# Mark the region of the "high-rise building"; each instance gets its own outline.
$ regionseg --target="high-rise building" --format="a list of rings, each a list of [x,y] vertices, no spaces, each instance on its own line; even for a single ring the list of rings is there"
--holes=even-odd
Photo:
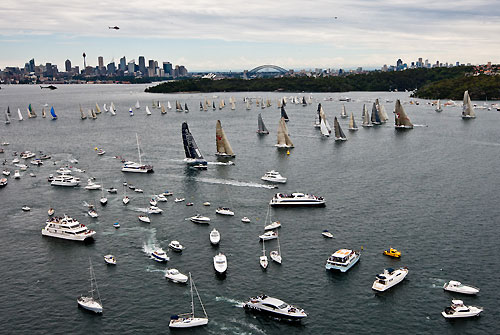
[[[180,77],[184,77],[188,75],[188,72],[186,68],[182,65],[180,65],[178,69],[178,74]]]
[[[98,67],[99,69],[103,69],[104,67],[103,57],[101,56],[99,56],[98,59]]]
[[[121,58],[120,61],[119,69],[122,71],[126,71],[127,69],[127,65],[126,58],[125,56]]]
[[[150,59],[152,60],[148,60],[148,69],[154,69],[155,65],[154,67],[154,60]]]
[[[29,70],[30,72],[34,72],[35,70],[35,62],[33,57],[29,62]]]
[[[128,62],[128,66],[127,66],[129,74],[130,75],[132,75],[135,71],[135,60],[132,60]]]
[[[145,60],[144,56],[139,56],[138,60],[139,62],[139,70],[142,74],[146,74],[147,73],[146,71]]]
[[[65,71],[67,72],[71,72],[71,62],[68,58],[65,62]]]
[[[163,62],[163,68],[165,76],[172,76],[172,64],[169,62]]]

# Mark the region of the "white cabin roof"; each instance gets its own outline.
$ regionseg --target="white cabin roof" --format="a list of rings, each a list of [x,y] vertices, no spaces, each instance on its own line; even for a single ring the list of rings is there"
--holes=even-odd
[[[341,250],[337,250],[333,255],[333,257],[337,257],[342,258],[347,256],[353,251],[349,249],[339,249]]]

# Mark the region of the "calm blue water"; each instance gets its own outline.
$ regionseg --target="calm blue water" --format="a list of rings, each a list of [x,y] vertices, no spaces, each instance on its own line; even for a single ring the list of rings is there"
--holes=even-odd
[[[40,90],[37,86],[4,86],[0,92],[0,112],[10,106],[13,116],[11,125],[0,125],[0,141],[10,142],[0,160],[6,158],[11,169],[12,152],[25,150],[49,152],[54,158],[42,167],[30,167],[20,180],[9,179],[8,186],[0,190],[1,220],[0,330],[5,333],[168,333],[169,315],[190,310],[189,287],[165,281],[164,271],[169,266],[192,274],[209,315],[209,326],[188,332],[206,334],[345,334],[380,333],[475,334],[499,332],[497,307],[499,210],[500,112],[477,110],[477,120],[461,121],[459,107],[449,107],[439,114],[422,99],[420,105],[403,105],[416,128],[398,133],[392,127],[392,110],[396,99],[409,100],[406,93],[354,92],[343,94],[313,94],[314,103],[306,107],[288,104],[289,128],[295,147],[289,156],[274,147],[279,116],[275,101],[286,93],[215,93],[228,102],[231,95],[237,99],[237,110],[199,112],[199,103],[214,94],[153,95],[144,93],[144,85],[60,85],[57,91]],[[262,248],[257,236],[262,232],[268,204],[275,190],[263,189],[260,177],[271,168],[280,171],[289,181],[278,190],[282,192],[303,191],[326,197],[326,209],[272,209],[272,217],[281,221],[280,237],[283,265],[272,263],[262,272],[258,261]],[[349,141],[337,145],[332,138],[324,140],[313,126],[317,102],[321,102],[331,123],[341,109],[340,96],[350,96],[355,102],[345,103],[348,113],[354,112],[359,125],[363,102],[370,106],[376,97],[384,101],[390,120],[385,126],[348,133],[346,119],[340,120]],[[240,306],[245,299],[262,292],[304,308],[310,316],[298,326],[247,313]],[[41,236],[49,207],[55,207],[57,216],[66,213],[97,231],[94,243],[84,244]],[[207,171],[194,171],[185,167],[180,124],[186,120],[205,158],[211,162]],[[103,316],[92,315],[77,308],[76,298],[88,290],[88,257],[93,263],[104,307]],[[70,189],[51,187],[45,178],[73,158],[78,158],[82,187]],[[326,272],[324,265],[329,255],[339,248],[363,249],[360,263],[344,274]],[[193,208],[172,201],[158,204],[165,213],[153,216],[150,226],[136,220],[152,194],[168,190],[194,204]],[[88,218],[83,202],[98,202],[100,192],[82,188],[89,176],[120,189],[99,212],[99,219]],[[375,276],[386,267],[408,266],[410,271],[406,281],[382,295],[370,290]],[[453,297],[486,308],[480,318],[449,322],[439,314]],[[219,118],[237,156],[233,167],[215,164],[215,123]],[[116,155],[136,161],[135,132],[141,137],[144,162],[154,164],[154,175],[122,174]],[[166,266],[150,260],[147,253],[158,247],[165,248],[175,238],[187,248],[182,254],[169,253],[171,260]],[[462,297],[444,292],[441,286],[451,278],[481,287],[478,297]],[[79,103],[86,111],[97,103],[101,105],[114,101],[119,115],[101,114],[97,120],[79,120]],[[192,112],[162,114],[151,106],[151,100],[187,102]],[[211,259],[219,250],[227,255],[229,267],[226,279],[216,278]],[[273,108],[245,110],[243,96],[271,98]],[[128,207],[121,204],[123,180],[143,189],[144,195],[128,192],[132,199]],[[196,225],[184,219],[199,212],[212,218],[210,226]],[[41,107],[46,103],[54,106],[59,120],[41,119]],[[257,114],[261,113],[271,135],[261,137],[256,136]],[[215,226],[223,235],[218,249],[210,246],[209,233]],[[396,261],[381,254],[389,245],[403,251],[403,257]],[[215,216],[216,206],[230,206],[237,214],[233,217]],[[103,255],[113,253],[119,261],[116,267],[105,266]],[[39,118],[26,119],[26,106],[32,103]],[[127,111],[138,99],[142,106],[132,118]],[[336,238],[323,239],[321,230],[329,229]],[[96,145],[108,152],[101,158],[94,153]],[[17,107],[22,110],[25,121],[17,122]],[[276,240],[265,244],[268,251],[277,248]],[[247,225],[239,220],[246,215],[253,221]],[[145,105],[149,105],[154,115],[146,116]],[[32,208],[31,212],[20,211],[25,203]],[[122,227],[117,230],[111,225],[118,220]],[[333,97],[335,101],[323,101],[323,97]],[[211,207],[201,206],[206,201],[213,203]],[[30,170],[37,178],[28,177]]]

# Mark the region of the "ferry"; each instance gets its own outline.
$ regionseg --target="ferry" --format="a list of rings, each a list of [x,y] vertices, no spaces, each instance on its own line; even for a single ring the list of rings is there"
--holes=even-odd
[[[323,197],[319,197],[312,195],[301,193],[294,193],[290,194],[276,193],[269,203],[272,206],[300,206],[317,207],[321,207],[325,206],[325,201]]]
[[[78,186],[80,182],[79,178],[77,178],[67,175],[61,175],[54,177],[51,181],[51,185],[54,186],[62,186],[71,187]]]
[[[55,217],[49,218],[46,222],[46,226],[42,230],[42,235],[47,236],[54,237],[71,240],[79,241],[83,241],[94,236],[96,232],[88,229],[85,225],[79,223],[79,221],[70,217],[66,215],[63,217]]]
[[[263,294],[256,297],[251,297],[248,301],[243,304],[243,308],[247,310],[260,312],[266,314],[282,319],[292,320],[295,321],[299,321],[307,316],[303,309],[291,305],[279,299],[275,298]]]
[[[329,270],[338,270],[342,272],[346,272],[359,261],[360,257],[360,252],[348,249],[341,249],[338,250],[328,258],[325,268]]]

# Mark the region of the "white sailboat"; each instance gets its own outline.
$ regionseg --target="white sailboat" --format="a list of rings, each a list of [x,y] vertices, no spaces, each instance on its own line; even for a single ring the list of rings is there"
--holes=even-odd
[[[365,127],[372,127],[373,125],[371,122],[371,120],[365,104],[363,105],[362,118],[363,119],[362,126]]]
[[[111,102],[110,108],[110,112],[113,116],[116,115],[116,110],[115,106],[113,102]]]
[[[258,115],[258,128],[257,133],[262,135],[263,134],[269,134],[269,132],[266,127],[264,123],[260,112]]]
[[[397,99],[395,107],[395,128],[398,129],[413,129],[413,125],[404,110],[401,104],[399,99]]]
[[[138,109],[140,109],[140,104],[138,100],[137,101],[135,105],[135,108]]]
[[[168,110],[171,110],[172,109],[170,101],[169,102],[168,100],[167,105]]]
[[[271,259],[279,264],[283,263],[282,262],[281,249],[280,250],[279,235],[277,239],[278,245],[278,250],[274,250],[270,252],[270,255]]]
[[[105,112],[109,112],[109,111],[107,107],[106,103],[104,103],[103,108]]]
[[[375,102],[378,112],[379,118],[380,116],[380,121],[383,123],[387,122],[388,118],[388,116],[385,110],[385,109],[384,105],[380,104],[378,97]]]
[[[476,117],[473,106],[471,102],[471,100],[467,89],[467,91],[464,92],[463,102],[462,119],[471,119]]]
[[[216,145],[217,151],[215,155],[221,157],[235,157],[235,155],[229,142],[221,125],[221,124],[220,120],[217,120],[216,125]]]
[[[81,118],[83,120],[87,118],[87,115],[84,113],[82,108],[80,104],[80,108]]]
[[[134,162],[132,161],[128,161],[124,162],[124,165],[121,170],[123,172],[144,173],[152,173],[153,171],[153,166],[151,165],[142,164],[141,151],[137,132],[136,134],[137,149],[138,153],[139,163]]]
[[[322,106],[319,106],[319,111],[320,125],[320,129],[323,136],[328,137],[329,137],[331,132],[331,128],[326,118],[326,116],[323,110]]]
[[[354,116],[352,112],[351,113],[349,124],[349,126],[348,130],[354,131],[358,130],[358,128],[355,122]]]
[[[289,136],[287,127],[285,121],[286,120],[282,117],[281,117],[278,128],[277,137],[277,144],[275,144],[276,147],[281,148],[293,148],[294,146]]]
[[[165,109],[164,105],[161,105],[161,114],[166,114],[167,113]]]
[[[193,280],[190,271],[189,273],[190,284],[191,302],[191,313],[180,314],[172,316],[169,325],[170,328],[189,328],[193,327],[206,325],[208,322],[208,318],[207,314]],[[201,306],[203,310],[205,317],[195,317],[194,300],[193,291],[193,287],[199,300]]]
[[[99,293],[95,276],[90,258],[89,259],[90,268],[89,266],[90,274],[90,290],[89,292],[90,296],[82,296],[77,299],[78,305],[87,310],[97,313],[102,313],[103,308]]]
[[[23,117],[21,112],[19,108],[18,108],[17,112],[18,110],[18,115],[19,121],[23,121]]]
[[[346,110],[345,105],[342,105],[341,114],[339,115],[343,118],[347,118],[348,115],[347,114]]]
[[[437,112],[442,112],[442,108],[441,103],[439,98],[436,105],[437,105],[437,106],[435,110]]]
[[[148,106],[146,104],[146,113],[147,115],[151,115],[151,113]]]
[[[268,259],[266,255],[265,248],[265,240],[262,240],[263,252],[262,256],[259,257],[260,266],[264,269],[266,269],[268,266]]]
[[[347,139],[347,138],[341,128],[339,123],[337,119],[337,117],[335,117],[334,120],[334,127],[335,137],[335,141],[346,141]]]

